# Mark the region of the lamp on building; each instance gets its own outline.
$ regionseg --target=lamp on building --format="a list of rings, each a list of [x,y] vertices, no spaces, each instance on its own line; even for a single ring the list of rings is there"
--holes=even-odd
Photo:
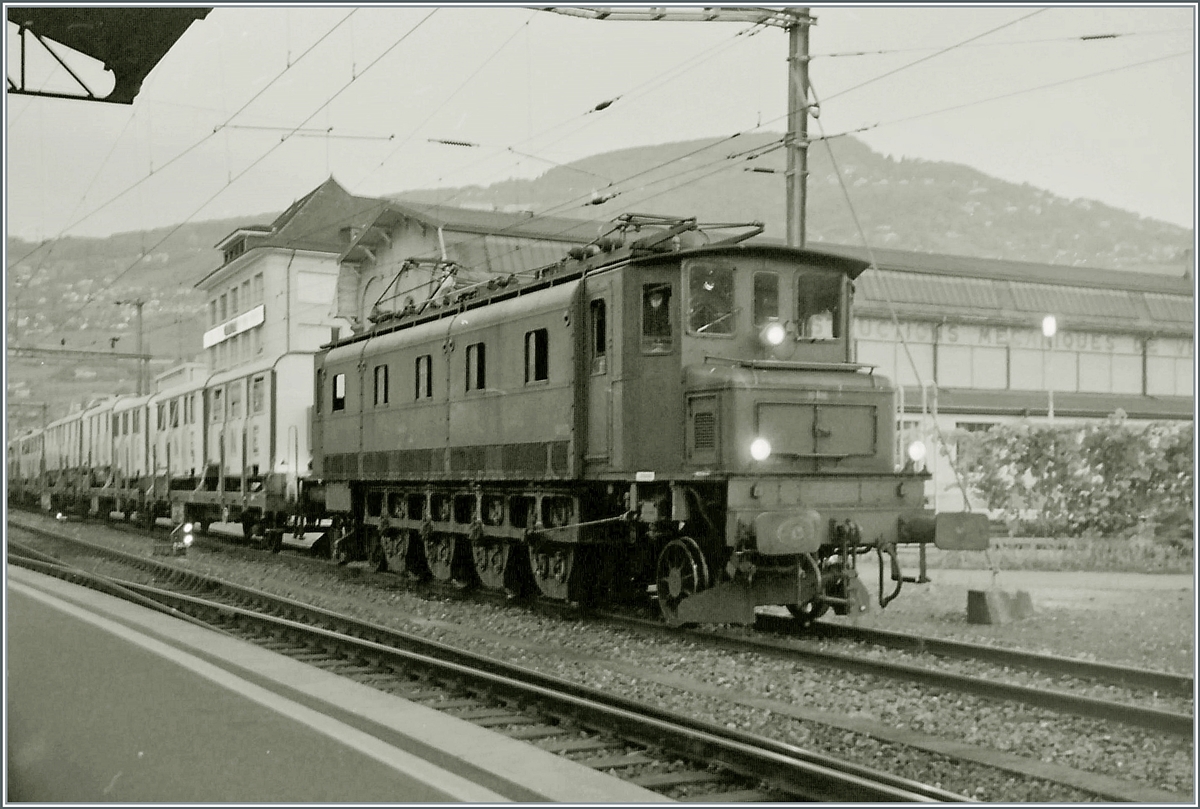
[[[1054,346],[1053,339],[1057,331],[1057,323],[1054,315],[1046,315],[1042,322],[1042,331],[1047,340],[1048,346],[1043,355],[1043,373],[1048,395],[1048,406],[1047,417],[1051,422],[1054,418],[1054,395],[1052,375],[1046,371],[1048,363],[1052,368],[1051,358]]]

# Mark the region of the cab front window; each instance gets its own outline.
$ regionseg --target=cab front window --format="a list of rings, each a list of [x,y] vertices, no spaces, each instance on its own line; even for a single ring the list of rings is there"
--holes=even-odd
[[[815,340],[839,339],[842,335],[842,277],[811,274],[800,274],[797,279],[797,336],[804,339]]]
[[[697,262],[690,267],[688,290],[688,330],[697,335],[732,335],[736,328],[736,309],[734,301],[734,285],[735,271],[732,266],[702,262]]]

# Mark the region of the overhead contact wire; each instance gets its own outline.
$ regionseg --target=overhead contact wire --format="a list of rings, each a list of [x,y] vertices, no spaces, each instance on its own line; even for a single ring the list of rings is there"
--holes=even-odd
[[[420,21],[376,58],[365,68],[323,102],[298,125],[293,130],[299,130],[310,121],[345,91],[402,43],[434,15],[439,9],[435,8]],[[235,176],[232,180],[207,199],[190,215],[182,222],[170,229],[166,235],[152,246],[151,251],[163,243],[230,187],[236,181],[247,174],[287,141],[286,134],[279,142],[275,144],[263,154]],[[74,316],[92,302],[96,293],[109,288],[141,262],[141,257],[94,293],[90,293],[83,305],[67,314]]]

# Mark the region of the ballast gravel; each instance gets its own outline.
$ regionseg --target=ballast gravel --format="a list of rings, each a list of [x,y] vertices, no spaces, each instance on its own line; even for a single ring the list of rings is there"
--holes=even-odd
[[[720,725],[760,735],[937,786],[980,801],[1069,802],[1108,800],[1094,792],[888,740],[889,733],[904,738],[935,737],[1175,793],[1185,800],[1194,790],[1192,740],[894,681],[880,677],[805,666],[754,653],[730,653],[684,638],[654,637],[583,621],[529,612],[523,608],[430,596],[398,576],[370,573],[356,566],[338,568],[285,553],[277,557],[236,547],[211,549],[193,548],[188,557],[171,560],[199,572],[403,630]],[[131,553],[147,552],[149,540],[91,527],[79,535]]]

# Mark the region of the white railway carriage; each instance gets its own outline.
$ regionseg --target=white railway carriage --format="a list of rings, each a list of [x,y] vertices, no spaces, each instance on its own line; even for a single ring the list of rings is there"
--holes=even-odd
[[[110,397],[84,410],[82,416],[82,464],[88,472],[87,488],[92,489],[104,487],[112,475],[112,448],[111,417],[112,411],[117,401],[117,397]]]
[[[43,482],[43,462],[45,435],[45,430],[37,430],[8,441],[8,490],[11,501],[35,507],[39,502],[40,493]]]
[[[203,441],[205,422],[203,408],[203,392],[204,376],[200,364],[189,364],[158,378],[160,390],[148,398],[145,417],[148,431],[147,462],[155,477],[155,499],[165,504],[169,479],[172,489],[194,488],[204,468]]]
[[[150,396],[122,397],[113,406],[112,423],[113,465],[119,481],[137,480],[149,474],[147,429],[145,412]]]
[[[313,357],[307,353],[289,353],[275,358],[249,363],[210,376],[204,387],[204,472],[194,489],[175,501],[184,503],[183,512],[175,517],[206,525],[212,522],[241,522],[246,536],[286,525],[288,516],[296,512],[301,478],[308,476],[311,460],[308,426],[312,401]]]
[[[80,435],[81,421],[79,412],[51,422],[47,430],[45,448],[47,469],[57,479],[79,469],[81,452]]]

